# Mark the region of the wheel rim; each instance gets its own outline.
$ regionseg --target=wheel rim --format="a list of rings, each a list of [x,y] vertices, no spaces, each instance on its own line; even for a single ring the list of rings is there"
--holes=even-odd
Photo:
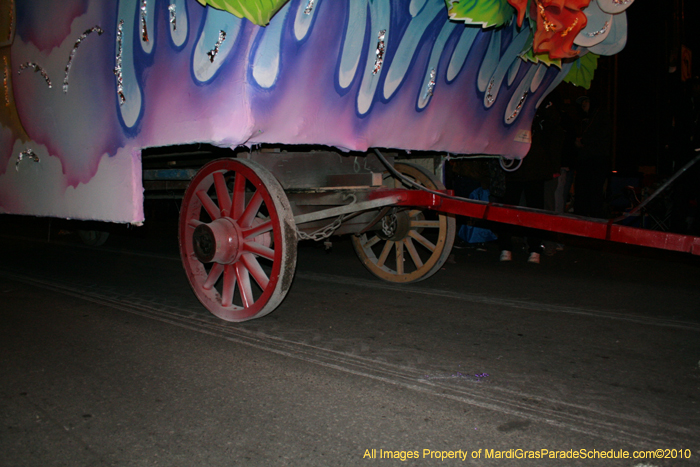
[[[442,214],[430,215],[426,216],[423,210],[412,208],[401,210],[395,208],[378,223],[376,230],[353,237],[353,245],[358,255],[368,270],[378,277],[391,282],[409,283],[426,279],[438,271],[447,259],[453,245],[456,228],[454,216]],[[395,169],[412,180],[430,189],[444,189],[443,185],[429,172],[421,167],[410,163],[395,163]],[[404,187],[400,180],[388,178],[389,183],[396,188]]]
[[[180,216],[179,237],[181,259],[191,286],[201,303],[216,316],[229,321],[242,321],[263,316],[272,311],[281,303],[291,284],[296,263],[296,231],[291,210],[285,194],[275,178],[255,162],[237,159],[221,159],[206,164],[192,180],[185,194]]]

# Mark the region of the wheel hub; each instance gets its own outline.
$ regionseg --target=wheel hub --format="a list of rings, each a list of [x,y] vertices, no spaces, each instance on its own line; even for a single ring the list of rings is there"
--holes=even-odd
[[[385,240],[395,241],[399,241],[405,238],[410,230],[410,219],[408,214],[405,210],[397,213],[392,213],[382,218],[381,225],[381,230],[379,234],[379,237]]]
[[[221,218],[207,224],[201,224],[195,228],[193,235],[193,242],[194,252],[199,261],[203,263],[209,263],[214,262],[224,264],[230,264],[235,262],[240,258],[242,242],[241,228],[231,219],[227,218]]]

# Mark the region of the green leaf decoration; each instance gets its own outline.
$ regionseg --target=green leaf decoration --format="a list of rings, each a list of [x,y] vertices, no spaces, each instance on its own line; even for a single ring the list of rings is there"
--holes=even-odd
[[[445,0],[449,16],[453,20],[464,21],[466,24],[479,25],[485,28],[493,26],[502,26],[511,20],[515,15],[516,10],[509,4],[507,0]]]
[[[578,58],[577,58],[566,77],[564,78],[564,82],[570,83],[582,87],[586,89],[590,89],[591,84],[598,62],[599,55],[590,52]]]
[[[267,25],[279,9],[290,0],[197,0],[200,4],[226,11],[240,18],[246,18],[255,24],[261,26]]]
[[[527,50],[520,55],[522,59],[536,64],[541,63],[545,64],[547,66],[555,66],[561,69],[562,63],[561,65],[562,59],[551,59],[548,54],[535,54],[532,47],[532,43],[530,40]]]

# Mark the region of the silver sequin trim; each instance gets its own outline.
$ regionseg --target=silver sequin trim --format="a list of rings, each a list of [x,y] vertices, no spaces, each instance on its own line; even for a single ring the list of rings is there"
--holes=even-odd
[[[171,3],[168,7],[169,13],[169,21],[174,32],[177,29],[176,16],[176,5]]]
[[[213,49],[206,53],[209,57],[211,62],[213,63],[215,58],[219,51],[220,47],[225,40],[226,38],[226,32],[222,30],[220,30],[219,34],[219,38]]]
[[[69,74],[73,59],[76,53],[78,48],[82,42],[87,36],[93,32],[97,32],[100,36],[104,31],[98,26],[97,26],[85,31],[76,41],[72,50],[65,68],[65,74],[63,84],[63,92],[67,94],[68,88],[68,82]]]
[[[376,55],[374,67],[373,74],[377,74],[381,68],[383,63],[383,59],[385,51],[385,39],[386,29],[379,31],[378,36],[378,42],[376,51]]]
[[[23,151],[18,155],[16,163],[16,170],[19,171],[19,164],[23,159],[28,158],[33,160],[38,163],[40,160],[38,156],[39,155],[36,155],[32,149],[28,149],[24,151]]]
[[[495,99],[492,93],[492,90],[495,84],[495,79],[492,79],[489,83],[486,93],[486,101],[488,105],[492,105],[494,103]]]
[[[430,79],[427,85],[426,96],[426,98],[429,97],[433,96],[433,92],[435,87],[436,81],[436,70],[433,68],[430,73]]]
[[[35,63],[31,62],[27,62],[27,63],[20,65],[18,73],[20,75],[22,71],[27,68],[32,68],[35,72],[40,73],[45,80],[49,88],[53,87],[51,81],[45,70],[39,65]]]
[[[526,99],[529,94],[529,91],[525,91],[521,97],[519,102],[513,113],[506,119],[506,123],[510,123],[516,119],[522,109],[524,103]]]
[[[610,26],[610,24],[607,20],[600,30],[588,33],[586,34],[590,37],[595,37],[602,34],[606,32]]]
[[[126,100],[123,90],[122,62],[122,44],[123,32],[124,20],[120,20],[118,24],[117,32],[116,36],[117,40],[117,48],[118,50],[116,58],[116,65],[114,69],[114,73],[117,79],[117,92],[120,105],[124,104]]]
[[[148,0],[142,0],[141,9],[140,7],[141,13],[141,19],[142,39],[145,43],[149,41],[147,26],[147,6]]]

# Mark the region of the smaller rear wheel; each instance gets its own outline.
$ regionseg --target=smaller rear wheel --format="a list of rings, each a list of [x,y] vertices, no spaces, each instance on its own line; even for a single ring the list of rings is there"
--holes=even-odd
[[[78,230],[78,235],[83,243],[86,245],[96,247],[102,246],[107,240],[109,236],[109,232],[104,231],[92,230]]]
[[[390,282],[407,283],[421,281],[433,275],[446,261],[452,248],[456,230],[455,216],[436,213],[416,208],[392,208],[377,225],[375,230],[352,237],[353,245],[357,254],[367,269],[378,277]],[[415,182],[433,190],[443,190],[444,186],[437,178],[424,168],[411,163],[401,162],[395,164],[395,170]],[[397,188],[411,188],[404,185],[401,180],[390,178],[389,174],[385,172],[385,184]]]

